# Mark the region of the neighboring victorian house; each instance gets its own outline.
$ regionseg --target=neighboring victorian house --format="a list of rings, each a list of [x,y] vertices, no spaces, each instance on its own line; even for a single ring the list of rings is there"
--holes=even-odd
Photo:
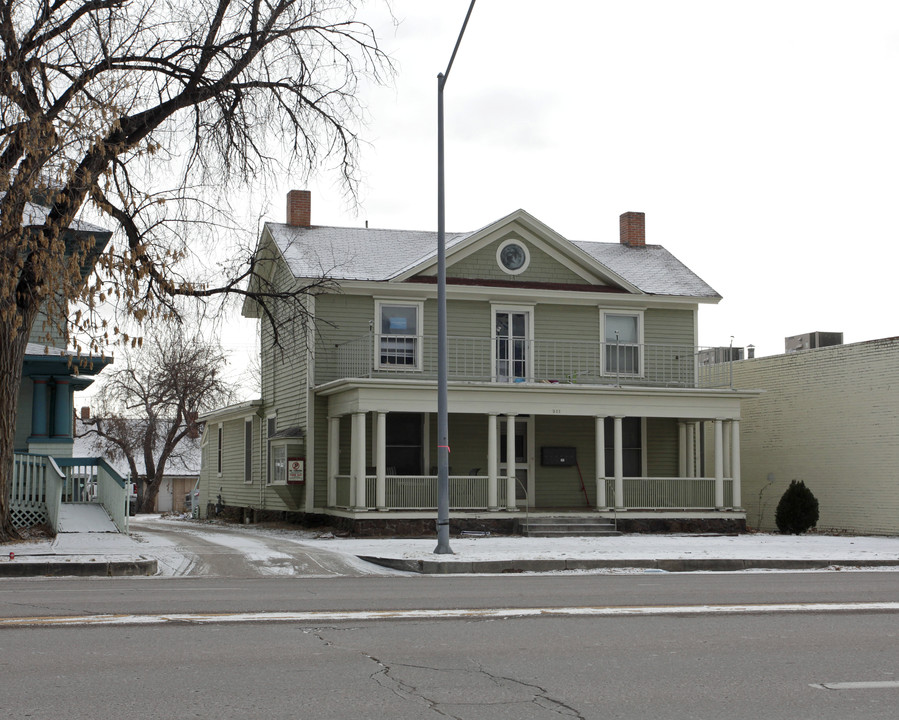
[[[58,530],[61,508],[65,516],[64,503],[88,501],[104,505],[119,531],[127,528],[125,509],[127,494],[124,481],[100,457],[73,458],[74,430],[74,393],[91,385],[96,374],[112,361],[109,357],[75,357],[64,330],[41,313],[34,322],[24,360],[16,421],[14,471],[10,492],[12,521],[17,527],[45,523]],[[84,237],[93,238],[94,257],[103,250],[111,236],[111,232],[76,219],[64,237],[65,242],[81,241]],[[45,222],[47,207],[29,203],[26,215],[28,223],[38,226]],[[90,259],[83,275],[88,275],[92,263]],[[107,526],[109,517],[100,519]]]
[[[570,241],[521,209],[473,232],[446,235],[451,527],[509,530],[526,517],[587,514],[616,520],[620,529],[743,529],[739,474],[740,410],[742,400],[757,393],[730,388],[726,364],[700,366],[697,360],[698,306],[717,303],[721,296],[661,246],[646,244],[643,212],[620,215],[620,242]],[[201,502],[255,511],[299,511],[361,533],[433,531],[436,505],[437,317],[437,233],[311,225],[309,192],[288,193],[287,224],[266,223],[259,239],[256,257],[270,281],[285,290],[327,276],[337,288],[308,298],[308,321],[297,316],[292,332],[281,331],[281,347],[272,347],[270,322],[252,300],[242,310],[262,323],[262,398],[206,414]],[[700,437],[717,452],[707,469]]]

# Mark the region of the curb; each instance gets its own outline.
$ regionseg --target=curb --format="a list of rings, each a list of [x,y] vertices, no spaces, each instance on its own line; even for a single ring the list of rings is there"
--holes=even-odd
[[[544,572],[574,570],[633,568],[669,572],[724,571],[740,571],[756,569],[805,570],[824,569],[835,566],[856,567],[899,567],[899,560],[814,560],[788,559],[698,559],[622,560],[582,559],[552,560],[459,561],[412,560],[369,556],[358,556],[361,560],[393,569],[424,574],[459,574]]]
[[[19,578],[24,577],[61,577],[65,576],[88,577],[117,577],[155,575],[158,570],[157,559],[144,559],[142,560],[95,562],[22,562],[16,561],[0,563],[0,578],[5,577]]]

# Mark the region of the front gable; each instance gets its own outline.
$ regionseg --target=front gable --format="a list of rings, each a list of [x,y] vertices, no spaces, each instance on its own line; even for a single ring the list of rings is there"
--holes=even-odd
[[[613,292],[640,292],[637,288],[584,252],[579,248],[523,210],[518,211],[464,238],[446,249],[447,282],[474,281],[489,284],[515,284]],[[392,280],[411,282],[430,282],[437,276],[436,256],[432,256]]]

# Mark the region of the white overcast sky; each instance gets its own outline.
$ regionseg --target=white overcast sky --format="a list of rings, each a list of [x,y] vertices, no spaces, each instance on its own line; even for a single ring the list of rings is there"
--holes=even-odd
[[[756,0],[752,2],[616,0],[478,0],[446,87],[447,230],[471,231],[522,207],[569,239],[617,242],[619,213],[645,211],[647,242],[662,244],[724,296],[720,304],[701,308],[699,339],[701,345],[756,345],[758,356],[783,352],[783,336],[818,330],[843,332],[846,343],[896,335],[895,269],[899,222],[899,1]],[[446,67],[469,0],[394,0],[391,4],[399,25],[394,29],[381,12],[366,11],[398,68],[394,84],[365,93],[369,119],[361,160],[364,178],[358,214],[347,206],[334,176],[323,173],[310,182],[313,224],[436,230],[436,75]],[[270,204],[269,219],[284,222],[284,194],[297,185],[287,175]]]

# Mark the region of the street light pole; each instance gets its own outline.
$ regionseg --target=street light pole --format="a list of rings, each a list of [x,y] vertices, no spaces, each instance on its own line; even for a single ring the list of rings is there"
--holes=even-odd
[[[448,362],[446,308],[445,210],[443,91],[476,0],[472,0],[468,10],[445,73],[438,73],[438,222],[438,403],[437,435],[438,439],[438,493],[437,546],[434,554],[452,554],[449,542],[449,461],[447,368]]]

